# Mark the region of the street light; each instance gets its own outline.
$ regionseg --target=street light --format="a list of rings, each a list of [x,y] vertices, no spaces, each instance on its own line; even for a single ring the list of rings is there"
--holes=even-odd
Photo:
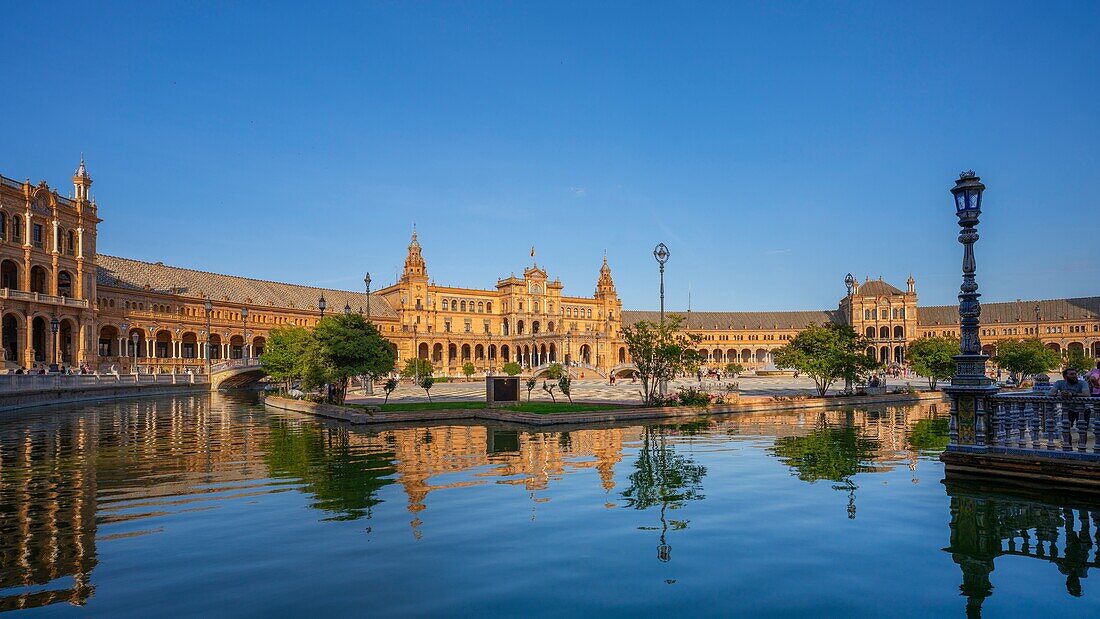
[[[133,343],[134,355],[134,364],[135,374],[139,373],[138,363],[138,359],[140,356],[140,352],[138,346],[140,336],[138,332],[133,332],[131,335],[131,339]]]
[[[489,358],[487,366],[490,366],[489,375],[492,376],[495,371],[495,356],[493,355],[492,340],[492,332],[489,325],[485,325],[485,333],[488,338],[488,348],[486,352]]]
[[[960,337],[960,354],[955,356],[956,370],[950,386],[944,389],[952,399],[950,432],[950,444],[957,447],[961,434],[968,444],[972,438],[974,447],[984,448],[987,434],[986,410],[988,398],[999,390],[986,375],[985,366],[988,356],[983,354],[979,335],[981,307],[975,275],[976,267],[974,246],[979,237],[976,228],[979,222],[984,185],[973,171],[960,173],[954,187],[950,190],[954,197],[956,212],[961,229],[958,239],[964,248],[962,265],[963,279],[959,295]],[[960,431],[959,422],[974,426]]]
[[[847,289],[847,293],[850,298],[855,285],[855,280],[854,276],[849,272],[844,279],[845,284]]]
[[[344,311],[344,315],[346,316],[350,316],[351,312],[351,308],[349,303],[350,302],[346,301]]]
[[[50,320],[50,325],[53,336],[53,359],[50,368],[50,372],[58,372],[58,335],[60,322],[56,315]]]
[[[247,307],[242,307],[241,313],[243,326],[242,335],[242,346],[241,357],[244,362],[247,362],[247,358],[246,354],[247,348],[247,341],[248,335],[247,328],[248,312]]]
[[[327,303],[322,293],[321,297],[319,299],[318,303],[318,307],[320,311],[320,316],[323,320]]]
[[[367,321],[370,322],[371,313],[370,300],[370,296],[371,278],[369,272],[367,272],[364,278],[364,282],[366,290],[366,302],[367,300],[366,313]]]
[[[210,345],[211,335],[211,320],[213,305],[209,295],[207,295],[204,304],[206,319],[206,348],[205,352],[206,360],[206,372],[208,379],[211,372],[211,349]]]
[[[663,327],[664,321],[664,274],[665,266],[670,256],[670,252],[665,244],[662,242],[655,247],[653,254],[659,265],[660,277],[660,323]],[[661,375],[658,379],[659,392],[663,399],[667,393],[667,378]]]
[[[1041,306],[1037,303],[1034,308],[1035,318],[1035,333],[1036,339],[1041,339],[1039,333],[1040,328],[1041,310]]]
[[[417,324],[413,324],[414,356],[414,373],[416,384],[419,385],[419,358],[417,338]]]
[[[366,288],[366,319],[369,325],[371,321],[370,294],[371,278],[369,272],[367,272],[363,280]],[[371,375],[366,377],[365,395],[373,395],[373,376]],[[362,308],[360,308],[360,314],[362,314]]]

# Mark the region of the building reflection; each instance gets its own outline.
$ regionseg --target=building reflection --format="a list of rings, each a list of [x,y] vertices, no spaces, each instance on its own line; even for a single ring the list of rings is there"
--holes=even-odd
[[[1073,596],[1083,596],[1082,580],[1088,576],[1089,568],[1100,568],[1100,496],[1064,494],[970,481],[944,480],[950,500],[950,545],[945,549],[962,571],[961,595],[965,597],[967,617],[980,617],[984,601],[995,593],[991,578],[996,559],[1005,556],[1025,557],[1049,563],[1064,576],[1066,593]],[[1051,592],[1031,592],[1042,596]]]

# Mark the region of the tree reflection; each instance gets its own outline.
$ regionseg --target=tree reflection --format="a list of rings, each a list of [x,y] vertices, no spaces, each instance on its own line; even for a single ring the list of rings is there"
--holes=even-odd
[[[393,451],[382,452],[351,444],[351,436],[345,427],[324,427],[313,424],[295,424],[273,419],[267,443],[264,448],[266,462],[273,477],[298,478],[304,485],[304,491],[314,496],[316,500],[310,507],[334,514],[329,520],[355,520],[370,515],[371,508],[382,501],[375,496],[379,489],[392,483],[395,472]]]
[[[640,510],[645,510],[656,506],[660,507],[661,531],[658,548],[658,560],[669,561],[671,557],[671,548],[667,541],[668,529],[681,530],[687,527],[688,520],[668,520],[667,511],[681,508],[687,501],[704,499],[701,480],[706,473],[706,468],[683,456],[667,444],[668,429],[664,427],[646,427],[633,472],[629,477],[630,486],[622,492],[622,496],[627,502],[627,506]]]
[[[863,436],[859,428],[849,424],[841,427],[828,425],[823,413],[819,419],[817,428],[805,435],[778,437],[770,450],[781,462],[796,471],[799,479],[810,482],[825,480],[839,482],[832,488],[848,492],[848,518],[855,519],[855,491],[858,487],[851,478],[858,473],[874,470],[867,463],[872,460],[879,445],[878,441]]]

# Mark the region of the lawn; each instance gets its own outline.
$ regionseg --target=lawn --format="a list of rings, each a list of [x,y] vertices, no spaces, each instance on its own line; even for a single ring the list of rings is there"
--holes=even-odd
[[[629,405],[615,404],[594,404],[559,402],[527,402],[512,406],[501,408],[505,410],[528,413],[543,414],[583,412],[629,408]],[[382,412],[395,412],[452,409],[483,409],[487,406],[484,401],[441,401],[437,402],[399,403],[388,403],[381,406]],[[363,408],[362,404],[348,404],[348,406]]]

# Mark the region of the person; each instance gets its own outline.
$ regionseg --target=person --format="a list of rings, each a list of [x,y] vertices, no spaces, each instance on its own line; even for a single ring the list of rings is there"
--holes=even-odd
[[[1088,397],[1090,393],[1088,382],[1079,378],[1077,370],[1073,368],[1067,368],[1062,371],[1063,379],[1055,382],[1049,392],[1049,396],[1067,398]],[[1081,407],[1085,409],[1084,420],[1087,426],[1090,417],[1088,407],[1066,406],[1068,417],[1071,425],[1076,425]]]
[[[1090,392],[1092,397],[1100,397],[1100,361],[1098,361],[1095,368],[1088,373],[1086,377],[1090,387]]]

